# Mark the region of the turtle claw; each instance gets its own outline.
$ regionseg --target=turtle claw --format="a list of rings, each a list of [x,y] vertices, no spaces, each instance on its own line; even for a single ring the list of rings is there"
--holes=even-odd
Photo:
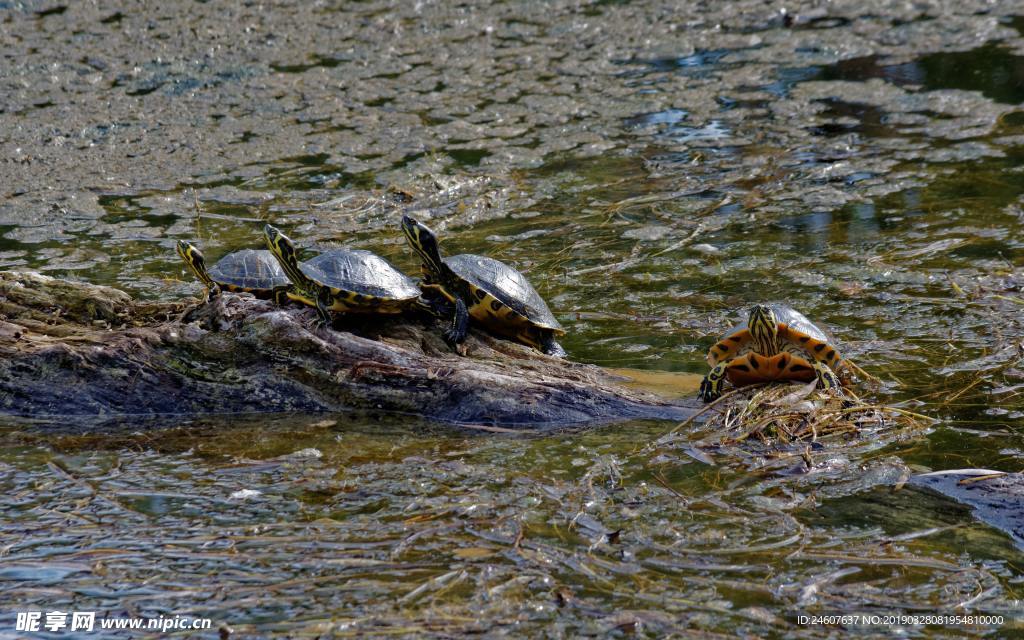
[[[713,401],[720,397],[721,393],[715,393],[711,382],[706,378],[704,378],[701,383],[698,395],[703,402],[708,403]]]
[[[318,315],[309,323],[310,330],[315,332],[324,329],[325,327],[329,328],[331,324]]]
[[[721,389],[723,380],[725,376],[725,363],[720,363],[713,368],[702,380],[698,393],[698,396],[706,403],[716,400],[722,395]]]
[[[442,332],[442,338],[451,350],[461,356],[467,356],[467,347],[464,342],[465,334],[460,337],[457,331],[449,329]]]
[[[314,330],[319,330],[325,328],[333,328],[333,320],[329,314],[322,314],[319,309],[316,317],[313,321],[312,326]]]
[[[454,331],[449,329],[442,332],[442,337],[444,341],[448,346],[454,350],[459,346],[458,337]]]

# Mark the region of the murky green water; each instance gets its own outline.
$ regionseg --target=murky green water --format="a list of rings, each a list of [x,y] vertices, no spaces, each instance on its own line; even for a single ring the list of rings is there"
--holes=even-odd
[[[229,10],[199,5],[118,17],[82,7],[42,15],[0,4],[6,52],[24,57],[0,76],[12,89],[0,115],[10,176],[0,207],[0,268],[31,268],[166,299],[199,293],[172,250],[176,239],[196,241],[210,258],[258,243],[261,224],[273,221],[314,250],[341,244],[375,249],[411,272],[416,267],[395,225],[404,211],[432,220],[450,252],[480,252],[508,261],[528,273],[569,331],[563,343],[574,359],[610,366],[704,374],[704,351],[753,301],[784,300],[832,328],[850,357],[883,381],[861,395],[934,417],[930,431],[831,440],[811,451],[813,473],[790,473],[803,447],[778,450],[653,445],[673,424],[621,424],[583,432],[521,437],[466,432],[388,418],[320,417],[209,419],[172,428],[89,438],[55,437],[9,424],[0,456],[0,614],[31,607],[208,617],[245,637],[461,634],[578,636],[687,633],[788,637],[839,636],[841,629],[797,625],[798,613],[1000,613],[1019,634],[1024,560],[1012,541],[946,500],[893,486],[913,470],[974,467],[1019,471],[1024,457],[1024,271],[1024,19],[1011,9],[960,2],[932,10],[865,5],[833,12],[790,7],[791,26],[776,9],[740,2],[726,10],[615,3],[537,9],[513,4],[481,8],[355,6]],[[988,625],[899,630],[901,636],[1005,634]],[[139,33],[148,23],[156,36],[139,49]]]

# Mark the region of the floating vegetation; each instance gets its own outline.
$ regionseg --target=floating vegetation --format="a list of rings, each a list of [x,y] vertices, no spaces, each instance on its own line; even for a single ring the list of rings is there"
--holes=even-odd
[[[757,384],[734,389],[708,405],[697,414],[683,422],[659,440],[659,444],[671,443],[681,431],[689,442],[697,433],[704,443],[716,442],[723,446],[736,446],[749,441],[787,451],[794,445],[841,443],[845,446],[859,438],[870,438],[875,445],[881,440],[892,441],[920,433],[936,420],[927,416],[901,408],[865,402],[848,390],[841,395],[817,390],[817,380],[806,383],[774,384]]]

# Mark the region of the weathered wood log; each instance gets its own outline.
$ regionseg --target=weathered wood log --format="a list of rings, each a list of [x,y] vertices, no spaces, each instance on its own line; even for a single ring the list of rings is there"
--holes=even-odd
[[[246,295],[223,294],[213,302],[146,303],[119,290],[23,272],[0,272],[0,414],[34,417],[175,415],[192,416],[213,413],[366,411],[400,413],[451,423],[533,428],[587,424],[625,419],[681,419],[694,409],[621,386],[617,378],[599,368],[546,357],[526,347],[474,333],[467,342],[468,356],[453,355],[427,320],[370,317],[343,320],[333,329],[315,327],[312,309],[284,307]]]

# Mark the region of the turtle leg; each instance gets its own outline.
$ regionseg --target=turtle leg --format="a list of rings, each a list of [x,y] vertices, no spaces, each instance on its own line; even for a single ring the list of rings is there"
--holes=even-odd
[[[719,362],[702,380],[698,396],[705,402],[710,402],[721,396],[723,383],[726,373],[726,369],[728,362]]]
[[[422,292],[420,297],[416,301],[415,306],[430,315],[437,319],[447,320],[451,318],[455,310],[454,298],[450,296],[440,285],[432,284],[422,281],[420,287]]]
[[[540,340],[542,353],[554,357],[565,358],[568,354],[564,349],[555,339],[554,333],[550,331],[541,331]]]
[[[825,390],[834,389],[842,389],[837,376],[826,364],[820,361],[815,361],[813,365],[817,378],[819,387]]]
[[[462,344],[465,340],[468,332],[469,316],[467,308],[464,302],[461,298],[456,298],[454,305],[454,312],[450,327],[443,333],[443,337],[446,343],[454,350],[458,351],[458,346]]]
[[[318,313],[318,318],[316,322],[316,327],[332,326],[332,318],[330,310],[330,293],[326,287],[322,287],[318,293],[316,301],[316,306]]]
[[[212,302],[216,297],[220,296],[222,291],[220,286],[214,283],[208,288],[207,301]]]
[[[286,306],[289,304],[290,300],[287,293],[287,289],[279,289],[273,292],[273,299],[275,303],[281,306]]]
[[[432,296],[422,295],[414,301],[413,308],[423,312],[435,319],[446,319],[451,318],[454,311],[454,305],[448,300],[442,296]]]
[[[724,337],[711,347],[710,354],[713,354],[718,362],[725,362],[731,360],[740,349],[751,341],[751,337],[749,331],[744,329],[732,333]]]
[[[834,389],[842,399],[842,406],[846,408],[854,407],[854,403],[843,393],[841,382],[836,374],[824,363],[820,361],[815,361],[814,367],[818,380],[818,386],[825,390]]]

